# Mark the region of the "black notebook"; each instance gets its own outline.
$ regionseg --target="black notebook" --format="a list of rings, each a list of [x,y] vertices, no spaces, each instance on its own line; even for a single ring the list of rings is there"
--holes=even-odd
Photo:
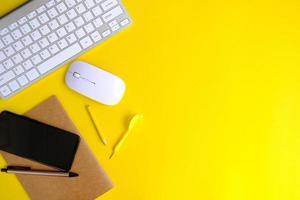
[[[6,111],[3,111],[0,115],[0,137],[4,139],[0,148],[2,150],[31,160],[36,161],[61,170],[69,171],[73,162],[79,142],[79,136],[70,132],[51,126],[29,118]]]

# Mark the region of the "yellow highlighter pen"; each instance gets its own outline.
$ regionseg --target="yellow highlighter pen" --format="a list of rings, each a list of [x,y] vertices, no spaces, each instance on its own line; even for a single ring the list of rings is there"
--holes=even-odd
[[[107,143],[107,142],[104,136],[100,130],[97,119],[96,118],[94,114],[92,109],[91,109],[89,105],[87,106],[87,110],[92,121],[95,128],[100,139],[105,146]]]
[[[118,152],[124,142],[128,136],[129,134],[139,121],[143,119],[143,115],[139,114],[136,114],[131,120],[129,124],[128,128],[121,138],[115,145],[113,148],[112,152],[109,158],[110,160],[116,152]]]

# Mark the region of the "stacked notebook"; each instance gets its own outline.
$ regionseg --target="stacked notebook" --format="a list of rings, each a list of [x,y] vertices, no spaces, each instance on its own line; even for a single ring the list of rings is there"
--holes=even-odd
[[[99,164],[82,137],[71,170],[79,174],[79,177],[70,178],[23,175],[16,175],[31,199],[36,200],[44,199],[53,200],[72,200],[76,199],[83,200],[91,200],[96,198],[109,190],[113,187],[111,182]],[[71,132],[80,135],[74,124],[72,122],[56,97],[53,96],[48,99],[25,114],[28,117],[39,121]],[[5,152],[1,152],[3,156],[9,165],[20,166],[29,166],[35,169],[53,170],[52,168]]]

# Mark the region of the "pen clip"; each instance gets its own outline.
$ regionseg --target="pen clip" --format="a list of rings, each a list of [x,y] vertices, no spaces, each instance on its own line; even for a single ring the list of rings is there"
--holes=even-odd
[[[16,166],[7,166],[7,169],[10,170],[31,170],[31,167]]]

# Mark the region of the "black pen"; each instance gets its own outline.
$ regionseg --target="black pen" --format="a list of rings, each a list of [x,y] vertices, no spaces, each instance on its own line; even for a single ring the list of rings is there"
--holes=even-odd
[[[77,173],[71,172],[56,171],[44,170],[34,170],[29,167],[10,166],[9,166],[7,168],[3,168],[2,167],[1,172],[17,174],[30,175],[47,176],[64,177],[75,177],[79,176]]]

